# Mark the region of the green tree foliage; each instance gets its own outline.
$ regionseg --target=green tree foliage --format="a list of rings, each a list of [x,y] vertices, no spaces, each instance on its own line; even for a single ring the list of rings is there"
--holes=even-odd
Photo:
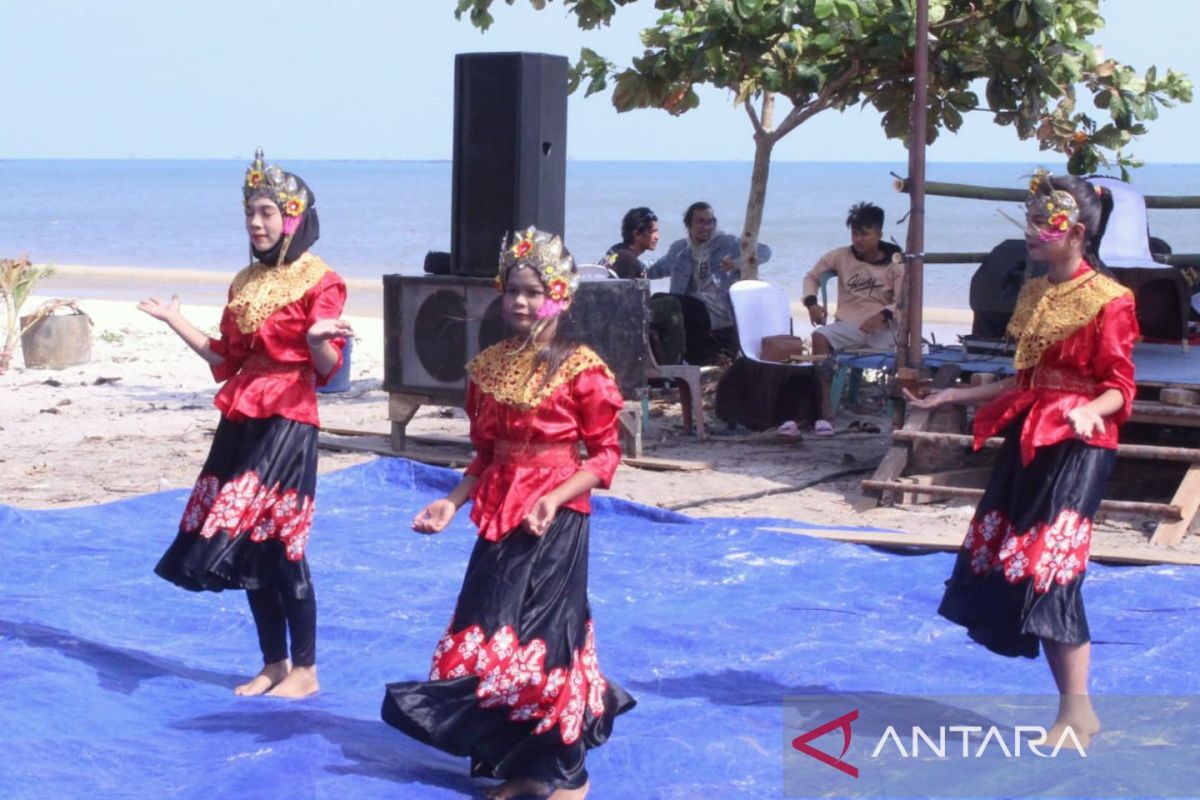
[[[750,117],[757,153],[742,242],[744,257],[753,255],[765,194],[771,149],[778,140],[819,112],[871,105],[879,111],[886,137],[910,141],[915,29],[915,0],[560,0],[583,30],[607,25],[622,6],[652,2],[662,15],[641,34],[644,53],[622,66],[585,47],[572,71],[572,91],[582,85],[587,96],[612,86],[612,102],[618,111],[656,107],[678,115],[698,106],[697,85],[725,88]],[[1141,73],[1108,57],[1088,41],[1104,24],[1097,0],[929,0],[930,29],[928,141],[933,142],[941,130],[958,131],[967,112],[989,113],[996,124],[1012,127],[1021,139],[1036,138],[1041,149],[1064,154],[1070,171],[1080,175],[1113,163],[1123,170],[1139,164],[1125,149],[1165,107],[1192,100],[1192,83],[1181,72],[1151,68]],[[457,0],[456,12],[484,31],[492,24],[491,0]],[[1079,97],[1087,95],[1100,113],[1093,116],[1079,109]],[[776,125],[776,97],[790,104]],[[555,0],[528,0],[539,10]]]

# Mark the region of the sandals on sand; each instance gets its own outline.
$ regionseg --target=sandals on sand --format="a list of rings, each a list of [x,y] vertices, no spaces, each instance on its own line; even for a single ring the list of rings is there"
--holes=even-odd
[[[819,436],[830,436],[834,435],[835,431],[832,423],[828,420],[820,419],[814,425],[814,435]]]
[[[795,421],[788,420],[781,424],[775,431],[776,436],[789,440],[800,440],[802,436],[800,429]]]

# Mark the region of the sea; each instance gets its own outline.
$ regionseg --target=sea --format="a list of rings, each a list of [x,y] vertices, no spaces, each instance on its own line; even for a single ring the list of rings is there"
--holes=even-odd
[[[233,271],[249,263],[240,202],[245,161],[231,160],[0,160],[0,258],[27,254],[36,262],[104,267],[123,266]],[[387,274],[421,274],[426,252],[450,249],[451,161],[314,160],[285,162],[281,166],[303,176],[316,193],[322,237],[314,250],[346,277],[371,279]],[[712,204],[723,232],[740,233],[752,169],[748,162],[569,161],[567,168],[565,241],[580,262],[595,262],[620,236],[620,217],[632,206],[649,206],[660,217],[660,253],[684,234],[682,211],[696,199]],[[845,215],[852,204],[866,199],[886,211],[885,238],[904,245],[908,197],[894,189],[894,180],[907,172],[902,163],[779,162],[772,164],[760,240],[772,248],[772,258],[759,269],[762,278],[783,285],[798,300],[803,276],[823,253],[848,242]],[[1024,216],[1018,203],[930,197],[926,206],[926,252],[983,252],[1022,232],[1011,220]],[[1020,163],[930,163],[928,180],[1022,189],[1036,165]],[[973,265],[926,265],[925,304],[931,307],[966,309]],[[1200,195],[1200,164],[1153,164],[1134,171],[1133,181],[1145,194]],[[1195,210],[1152,210],[1149,229],[1177,252],[1200,253],[1200,214]]]

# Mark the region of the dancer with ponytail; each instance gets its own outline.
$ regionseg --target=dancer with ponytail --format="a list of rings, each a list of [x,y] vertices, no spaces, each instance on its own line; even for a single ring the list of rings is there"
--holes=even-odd
[[[1005,440],[950,577],[938,613],[965,627],[971,638],[1000,655],[1036,658],[1042,645],[1059,694],[1059,713],[1045,740],[1052,746],[1059,743],[1068,725],[1084,747],[1100,726],[1088,696],[1090,636],[1081,592],[1088,562],[1093,520],[1115,461],[1119,426],[1130,416],[1135,387],[1131,351],[1138,334],[1132,293],[1106,275],[1097,251],[1112,205],[1111,194],[1076,176],[1052,176],[1040,170],[1032,179],[1026,209],[1026,244],[1030,259],[1049,264],[1049,274],[1025,283],[1007,331],[1016,339],[1015,378],[975,387],[942,389],[920,399],[907,395],[914,407],[932,408],[949,403],[989,402],[975,414],[975,448],[995,434]]]
[[[315,390],[340,369],[345,338],[354,334],[349,324],[340,319],[347,291],[342,279],[309,249],[320,235],[314,195],[304,181],[274,165],[266,165],[260,148],[243,184],[245,220],[253,262],[235,276],[221,320],[219,338],[210,338],[183,317],[177,295],[169,303],[147,298],[137,307],[169,325],[211,368],[215,379],[225,383],[214,399],[221,416],[210,452],[186,507],[175,539],[154,569],[159,576],[191,591],[246,590],[265,666],[256,676],[234,689],[237,695],[307,696],[318,690],[316,667],[316,599],[305,551],[313,518],[317,465],[318,416]]]
[[[476,455],[455,490],[424,508],[413,521],[413,530],[430,535],[442,531],[465,502],[472,499],[471,519],[480,529],[450,624],[435,650],[428,682],[389,683],[382,707],[382,719],[412,737],[450,753],[471,758],[471,775],[504,780],[486,793],[499,800],[535,794],[561,800],[584,798],[589,790],[585,753],[609,738],[614,717],[635,705],[633,699],[600,672],[587,590],[590,489],[609,486],[620,458],[617,415],[624,404],[611,372],[594,351],[572,340],[568,312],[580,277],[558,237],[532,228],[516,235],[501,252],[497,285],[503,294],[502,315],[517,335],[486,350],[468,365],[467,408]],[[587,459],[580,459],[579,442],[586,446]]]

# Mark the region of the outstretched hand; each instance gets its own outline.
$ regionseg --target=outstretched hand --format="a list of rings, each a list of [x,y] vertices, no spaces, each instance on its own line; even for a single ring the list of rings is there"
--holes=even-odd
[[[172,295],[170,301],[165,303],[156,298],[148,298],[141,301],[137,304],[137,308],[158,320],[168,322],[171,317],[177,316],[180,312],[181,303],[178,295]]]
[[[932,409],[958,402],[958,393],[956,389],[950,388],[935,390],[922,397],[918,397],[905,387],[903,394],[908,403],[916,408],[923,409]]]
[[[1066,416],[1076,435],[1083,439],[1087,439],[1104,431],[1105,424],[1103,418],[1095,411],[1088,406],[1084,405],[1067,412]]]
[[[412,529],[417,532],[427,534],[439,533],[450,523],[458,508],[448,499],[442,498],[432,502],[423,509],[412,521]]]
[[[310,346],[314,346],[326,341],[336,338],[350,338],[355,335],[351,324],[341,319],[322,319],[314,323],[308,330],[306,334],[307,340]]]

